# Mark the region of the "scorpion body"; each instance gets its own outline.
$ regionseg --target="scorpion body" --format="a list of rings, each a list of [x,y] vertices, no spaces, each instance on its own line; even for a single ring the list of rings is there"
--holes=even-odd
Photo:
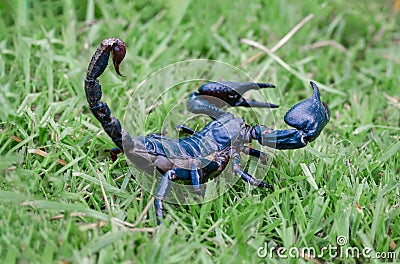
[[[157,191],[155,205],[158,224],[163,217],[163,207],[162,200],[166,197],[172,180],[189,180],[196,191],[202,193],[200,184],[210,178],[221,173],[231,160],[233,171],[245,181],[252,185],[273,190],[273,186],[250,175],[241,168],[240,161],[240,152],[249,155],[259,158],[262,162],[266,160],[266,155],[245,145],[256,139],[260,144],[278,149],[294,149],[304,147],[318,136],[330,118],[329,108],[325,103],[321,103],[317,86],[311,81],[314,92],[311,97],[293,106],[286,114],[284,121],[296,129],[276,130],[261,125],[249,126],[243,119],[234,117],[231,113],[222,110],[223,106],[234,107],[240,106],[247,107],[276,108],[277,105],[246,100],[241,96],[245,92],[252,89],[273,88],[275,85],[261,83],[219,82],[207,83],[200,87],[198,91],[190,94],[188,107],[191,112],[209,115],[213,120],[200,131],[195,132],[189,128],[181,126],[182,131],[186,132],[190,136],[174,139],[155,134],[144,136],[131,137],[122,127],[117,118],[113,117],[107,104],[101,101],[102,93],[101,86],[97,79],[105,70],[111,53],[116,72],[120,75],[119,66],[124,58],[126,51],[125,43],[116,38],[104,39],[95,52],[89,65],[85,81],[85,90],[88,103],[91,111],[100,122],[106,132],[118,147],[111,150],[111,154],[114,160],[118,153],[124,152],[128,159],[140,169],[152,174],[155,170],[162,175]]]

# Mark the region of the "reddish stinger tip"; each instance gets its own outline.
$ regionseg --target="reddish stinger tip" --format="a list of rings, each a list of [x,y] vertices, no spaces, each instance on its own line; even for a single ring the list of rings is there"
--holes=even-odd
[[[125,56],[126,52],[126,47],[125,43],[121,41],[116,41],[118,42],[114,45],[112,54],[112,58],[115,70],[116,71],[118,75],[123,76],[120,72],[119,70],[119,66],[120,64],[123,60]]]

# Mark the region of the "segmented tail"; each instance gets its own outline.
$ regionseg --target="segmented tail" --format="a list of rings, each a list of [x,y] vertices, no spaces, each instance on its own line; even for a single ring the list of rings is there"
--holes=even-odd
[[[116,38],[110,38],[108,39],[104,39],[99,46],[94,54],[88,67],[88,70],[85,81],[85,90],[88,103],[91,111],[100,122],[105,131],[111,138],[118,148],[123,152],[122,139],[122,130],[121,125],[118,119],[111,115],[111,111],[106,103],[101,101],[102,93],[101,86],[97,78],[103,73],[107,66],[110,53],[112,51],[112,58],[116,72],[122,76],[119,71],[119,66],[125,56],[126,48],[124,42]]]

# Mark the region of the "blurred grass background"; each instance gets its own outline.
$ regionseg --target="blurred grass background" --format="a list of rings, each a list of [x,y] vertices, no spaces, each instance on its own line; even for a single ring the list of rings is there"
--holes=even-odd
[[[0,2],[0,242],[0,258],[6,263],[93,263],[127,262],[142,263],[229,263],[278,263],[283,260],[274,254],[273,259],[257,257],[257,250],[267,242],[268,247],[315,247],[318,254],[325,245],[336,245],[337,236],[345,236],[349,242],[343,247],[373,248],[375,252],[395,252],[398,261],[400,250],[399,167],[400,95],[400,22],[393,1],[303,1],[123,1],[35,1],[20,0]],[[265,179],[277,186],[277,191],[266,196],[263,190],[250,189],[245,183],[238,182],[233,189],[212,202],[201,205],[168,207],[164,225],[155,229],[154,207],[140,217],[152,195],[140,190],[122,155],[115,164],[111,162],[106,150],[114,146],[88,111],[83,88],[83,81],[90,58],[99,42],[106,37],[119,37],[127,43],[127,56],[121,68],[127,78],[120,78],[109,69],[101,78],[105,100],[117,117],[122,117],[128,103],[131,90],[152,73],[172,63],[184,60],[201,58],[221,61],[238,67],[257,81],[274,83],[278,88],[268,93],[272,101],[283,106],[274,113],[281,118],[289,107],[311,93],[306,80],[317,80],[328,88],[321,91],[323,100],[331,106],[332,114],[331,121],[317,140],[303,150],[276,152]],[[294,75],[265,53],[252,57],[260,51],[241,40],[249,39],[271,48],[310,13],[313,17],[275,53],[298,74]],[[367,258],[330,257],[326,252],[320,258],[304,255],[289,261],[303,263],[310,259],[314,262],[354,263],[367,261]],[[281,120],[277,120],[277,127],[285,127]],[[154,121],[155,132],[162,125]],[[159,93],[166,87],[159,87],[154,93]],[[188,93],[197,87],[186,87]],[[138,110],[139,117],[146,114]]]

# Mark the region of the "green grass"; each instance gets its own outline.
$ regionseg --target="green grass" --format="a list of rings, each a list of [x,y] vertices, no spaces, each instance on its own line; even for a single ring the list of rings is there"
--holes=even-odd
[[[199,1],[155,1],[150,5],[145,1],[55,1],[19,1],[0,2],[0,122],[0,258],[5,263],[93,262],[176,263],[278,263],[282,262],[305,263],[308,256],[286,259],[280,258],[275,251],[272,258],[259,258],[256,251],[265,244],[269,247],[299,248],[314,247],[318,254],[324,246],[336,246],[338,237],[343,236],[349,241],[343,249],[372,247],[375,252],[394,252],[398,258],[385,260],[398,263],[400,256],[400,82],[399,15],[392,12],[392,1],[371,1],[367,5],[353,1],[209,1],[204,4]],[[315,80],[325,85],[321,96],[331,107],[333,117],[318,139],[305,149],[273,152],[271,167],[258,169],[256,176],[274,184],[277,190],[267,196],[264,190],[252,189],[240,181],[228,192],[209,203],[189,206],[168,206],[164,226],[156,227],[153,206],[140,218],[152,196],[141,189],[134,177],[144,177],[136,171],[130,172],[123,155],[113,164],[106,151],[114,145],[88,110],[83,88],[83,81],[90,58],[99,42],[105,37],[119,37],[127,43],[127,56],[120,69],[128,77],[120,78],[109,68],[100,79],[103,86],[104,98],[116,116],[122,119],[131,95],[142,100],[135,110],[134,117],[143,122],[137,124],[139,131],[161,132],[163,118],[154,114],[145,127],[145,107],[150,105],[146,94],[132,93],[138,84],[158,70],[178,61],[203,58],[220,61],[238,67],[256,81],[270,82],[277,85],[277,89],[264,92],[270,101],[282,105],[274,112],[276,128],[287,128],[281,119],[290,106],[310,95],[308,80]],[[315,16],[273,54],[264,54],[248,63],[244,63],[259,50],[239,40],[250,39],[271,48],[302,19],[311,13]],[[166,116],[168,106],[196,89],[196,85],[186,85],[178,92],[165,98],[157,111]],[[315,263],[363,263],[367,258],[330,257],[326,251]],[[147,92],[154,98],[167,88],[161,83]],[[256,121],[248,111],[239,110],[239,114],[250,123]],[[313,47],[309,45],[331,39],[327,46]],[[202,74],[201,68],[187,74]],[[170,123],[178,123],[172,112]],[[47,155],[38,155],[37,150],[45,151]]]

